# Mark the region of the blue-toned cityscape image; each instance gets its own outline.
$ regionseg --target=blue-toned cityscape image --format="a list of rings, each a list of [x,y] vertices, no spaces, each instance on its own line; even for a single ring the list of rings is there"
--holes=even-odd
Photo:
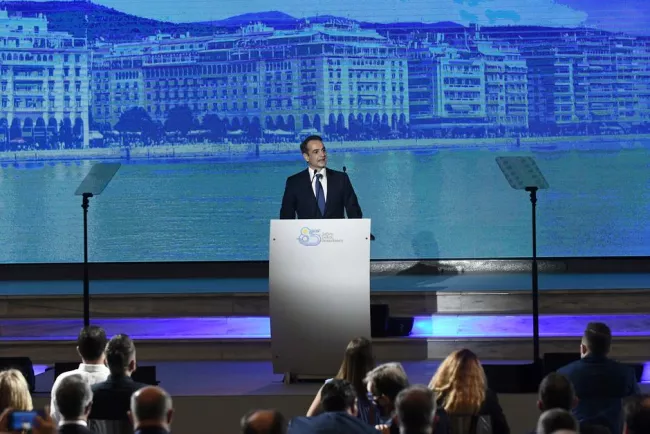
[[[96,161],[121,161],[123,167],[90,208],[90,260],[100,262],[267,260],[269,220],[278,218],[285,179],[305,166],[298,144],[308,135],[321,135],[329,154],[329,167],[338,170],[345,166],[376,239],[372,244],[372,259],[528,257],[530,253],[530,204],[525,192],[512,190],[494,159],[500,156],[533,156],[551,188],[539,192],[539,256],[650,256],[650,22],[650,3],[639,0],[378,0],[371,2],[284,0],[270,8],[265,1],[100,0],[96,1],[4,1],[0,13],[0,262],[80,262],[82,255],[81,201],[73,192]]]

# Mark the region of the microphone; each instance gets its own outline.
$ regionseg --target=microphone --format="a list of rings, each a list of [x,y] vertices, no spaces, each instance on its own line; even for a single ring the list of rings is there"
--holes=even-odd
[[[343,166],[342,168],[344,173],[347,173],[347,169],[346,166]]]

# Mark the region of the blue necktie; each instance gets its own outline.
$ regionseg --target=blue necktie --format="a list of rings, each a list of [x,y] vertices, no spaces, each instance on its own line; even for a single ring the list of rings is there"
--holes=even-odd
[[[320,210],[322,216],[324,216],[325,212],[325,200],[324,191],[320,180],[324,176],[321,174],[317,174],[315,175],[316,179],[316,183],[315,187],[317,203]]]

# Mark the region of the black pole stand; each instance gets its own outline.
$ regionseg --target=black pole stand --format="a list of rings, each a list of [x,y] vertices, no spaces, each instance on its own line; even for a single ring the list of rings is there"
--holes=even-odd
[[[539,320],[539,298],[538,275],[537,249],[536,234],[536,215],[537,195],[538,187],[526,187],[525,190],[530,193],[530,197],[532,212],[532,291],[533,313],[533,362],[541,366],[540,351]]]
[[[84,327],[88,327],[90,324],[90,307],[89,284],[88,255],[88,218],[89,198],[94,196],[92,193],[83,193],[82,197],[83,219],[83,232],[84,254],[83,273],[84,271],[83,282],[83,303]]]

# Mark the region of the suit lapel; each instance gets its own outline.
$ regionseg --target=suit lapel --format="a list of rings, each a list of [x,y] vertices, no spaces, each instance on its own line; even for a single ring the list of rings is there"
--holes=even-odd
[[[320,212],[314,191],[311,178],[309,169],[306,169],[304,178],[305,180],[305,184],[307,189],[307,193],[311,199],[312,207],[314,211],[314,215],[318,218],[322,218],[323,217]],[[326,209],[327,211],[327,206]]]

